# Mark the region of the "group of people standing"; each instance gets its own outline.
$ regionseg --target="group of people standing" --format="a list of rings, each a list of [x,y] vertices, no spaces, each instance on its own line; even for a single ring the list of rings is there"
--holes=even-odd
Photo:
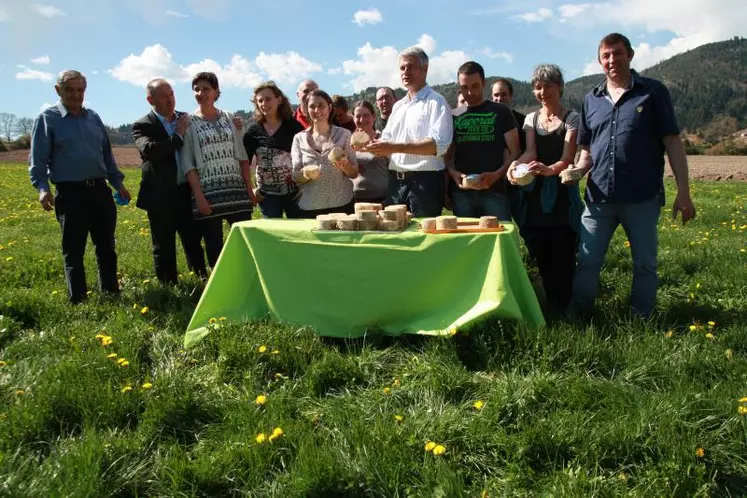
[[[685,222],[696,214],[689,192],[686,158],[668,91],[660,82],[641,76],[629,68],[634,52],[627,37],[614,32],[601,40],[597,56],[606,78],[587,95],[580,113],[562,106],[564,80],[559,67],[547,63],[536,67],[531,82],[540,109],[525,116],[510,108],[513,90],[510,80],[498,79],[491,89],[492,100],[486,100],[484,68],[472,60],[457,69],[461,108],[452,112],[445,99],[427,84],[428,55],[416,46],[399,53],[399,74],[407,95],[398,101],[392,88],[378,88],[375,104],[361,99],[350,108],[343,97],[329,95],[309,79],[300,84],[297,91],[299,106],[294,113],[286,94],[271,81],[254,88],[254,123],[245,130],[242,121],[215,106],[221,91],[214,73],[197,73],[191,84],[199,108],[191,114],[176,112],[173,88],[161,78],[147,85],[147,100],[152,110],[133,125],[133,135],[144,164],[137,205],[148,212],[156,273],[162,282],[177,282],[175,239],[178,232],[190,269],[203,276],[215,264],[223,245],[223,219],[230,223],[251,219],[253,205],[258,205],[264,218],[311,218],[329,212],[352,212],[356,200],[406,205],[416,218],[438,216],[446,205],[458,216],[496,216],[503,221],[514,219],[541,276],[550,307],[560,309],[587,310],[593,302],[606,249],[617,226],[622,224],[631,243],[635,270],[630,302],[635,312],[647,318],[655,308],[657,225],[663,198],[664,152],[668,154],[679,190],[673,206]],[[63,232],[62,243],[70,301],[78,302],[86,296],[82,259],[88,232],[95,244],[102,291],[117,292],[114,229],[116,213],[106,178],[124,200],[129,198],[99,116],[82,105],[87,80],[77,71],[64,71],[55,86],[61,103],[42,112],[34,124],[29,173],[45,210],[55,209]],[[589,173],[583,206],[577,182],[561,183],[559,174],[570,167]],[[527,185],[514,174],[521,163],[536,179]],[[368,145],[351,145],[351,131],[366,133]],[[341,158],[329,158],[335,147],[345,151]],[[49,179],[58,186],[54,200],[50,194]],[[205,243],[207,266],[200,241]]]

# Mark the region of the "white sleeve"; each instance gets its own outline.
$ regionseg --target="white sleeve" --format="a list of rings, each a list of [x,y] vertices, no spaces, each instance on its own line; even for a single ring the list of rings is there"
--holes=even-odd
[[[434,140],[436,144],[437,150],[436,157],[443,157],[451,144],[453,136],[453,118],[451,110],[443,98],[435,99],[429,103],[430,111],[430,121],[428,130],[425,138],[430,138]]]
[[[535,112],[530,112],[532,113],[527,114],[524,121],[522,128],[522,129],[526,130],[527,129],[532,129],[534,128],[533,123],[534,125],[534,118]]]

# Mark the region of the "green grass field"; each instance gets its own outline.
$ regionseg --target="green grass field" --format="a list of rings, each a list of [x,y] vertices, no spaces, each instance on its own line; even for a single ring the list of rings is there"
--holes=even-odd
[[[93,291],[87,303],[73,307],[66,303],[59,230],[54,216],[41,210],[23,165],[0,165],[0,496],[280,496],[284,497],[399,496],[738,496],[747,494],[747,416],[747,332],[747,186],[743,183],[695,183],[693,195],[699,211],[697,219],[683,228],[662,217],[660,236],[660,288],[657,315],[650,323],[629,317],[626,302],[633,264],[621,229],[609,249],[598,310],[591,323],[557,322],[541,332],[495,321],[450,338],[373,338],[349,341],[322,340],[310,330],[268,324],[226,324],[192,350],[182,350],[183,333],[203,284],[187,274],[177,288],[160,287],[153,274],[146,214],[133,206],[118,208],[117,242],[123,293],[116,300]],[[90,286],[95,289],[95,265],[90,244],[86,261]],[[127,170],[127,185],[136,193],[138,170]],[[425,451],[428,441],[438,444],[436,451]]]

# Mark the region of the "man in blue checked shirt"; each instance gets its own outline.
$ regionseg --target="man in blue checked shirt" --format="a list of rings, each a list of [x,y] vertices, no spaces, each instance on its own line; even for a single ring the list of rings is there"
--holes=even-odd
[[[133,139],[140,153],[142,161],[142,175],[136,207],[147,210],[150,227],[154,267],[157,278],[164,283],[177,283],[178,279],[176,251],[176,234],[179,234],[189,268],[201,277],[207,273],[199,228],[192,216],[189,184],[178,185],[177,179],[178,175],[179,152],[183,144],[183,137],[190,123],[188,114],[175,111],[175,97],[171,85],[164,79],[158,78],[149,82],[146,88],[146,98],[151,107],[151,111],[133,124]]]
[[[94,111],[83,106],[87,82],[84,75],[74,70],[66,70],[59,75],[55,89],[60,98],[58,104],[43,111],[36,119],[32,131],[29,169],[32,185],[38,190],[41,206],[48,211],[54,209],[62,231],[62,250],[70,303],[78,303],[86,298],[87,288],[83,260],[89,232],[95,248],[100,289],[105,292],[119,294],[115,245],[116,208],[107,180],[125,202],[131,198],[123,183],[124,175],[116,165],[106,130],[100,118]],[[49,181],[56,185],[55,197],[51,193]]]
[[[659,81],[643,77],[629,67],[634,53],[628,38],[617,32],[603,37],[598,48],[598,59],[607,78],[586,95],[582,109],[578,141],[582,151],[577,167],[589,173],[585,195],[586,206],[582,216],[578,263],[573,287],[572,311],[588,311],[596,297],[600,271],[610,241],[618,225],[622,225],[630,242],[634,268],[630,303],[635,313],[646,318],[650,317],[654,309],[658,284],[657,272],[658,222],[664,199],[663,172],[666,152],[676,180],[677,193],[673,206],[673,219],[680,211],[683,223],[695,217],[696,211],[690,196],[687,160],[669,91]]]

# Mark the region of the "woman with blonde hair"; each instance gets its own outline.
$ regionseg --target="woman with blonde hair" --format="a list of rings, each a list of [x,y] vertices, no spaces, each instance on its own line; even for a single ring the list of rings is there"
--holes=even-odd
[[[515,193],[517,220],[529,252],[536,262],[550,307],[561,311],[570,301],[577,249],[577,235],[580,223],[581,203],[578,186],[561,184],[559,174],[573,164],[577,148],[577,138],[580,116],[577,112],[565,108],[561,102],[564,86],[562,72],[558,66],[551,64],[542,64],[535,68],[531,82],[534,96],[541,105],[540,109],[527,115],[523,125],[526,136],[526,151],[508,167],[507,178],[514,186],[524,182],[517,177],[517,167],[521,164],[528,165],[528,174],[534,177],[533,181],[517,189]]]
[[[328,94],[321,90],[313,90],[305,101],[306,114],[311,122],[309,128],[300,132],[294,137],[291,154],[293,165],[293,178],[300,184],[301,192],[299,204],[305,218],[312,218],[317,215],[335,212],[353,212],[353,179],[357,177],[358,171],[356,156],[350,144],[351,133],[346,129],[333,125],[332,100]]]
[[[289,100],[282,91],[272,80],[258,85],[254,90],[253,99],[255,124],[249,127],[244,136],[243,142],[248,158],[256,157],[256,178],[257,186],[254,192],[262,214],[266,218],[282,218],[284,213],[287,218],[299,218],[301,214],[296,199],[299,193],[299,187],[292,177],[292,162],[290,154],[294,136],[304,128],[295,120]]]

